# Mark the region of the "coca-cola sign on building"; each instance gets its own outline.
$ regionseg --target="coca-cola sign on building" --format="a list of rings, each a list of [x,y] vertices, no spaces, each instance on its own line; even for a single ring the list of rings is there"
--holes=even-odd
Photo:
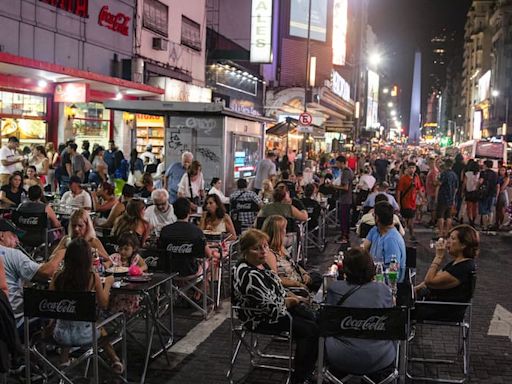
[[[106,5],[101,8],[98,18],[98,24],[107,28],[115,32],[117,32],[123,35],[128,36],[129,32],[129,22],[131,18],[123,13],[119,12],[115,14],[110,12],[109,7]]]

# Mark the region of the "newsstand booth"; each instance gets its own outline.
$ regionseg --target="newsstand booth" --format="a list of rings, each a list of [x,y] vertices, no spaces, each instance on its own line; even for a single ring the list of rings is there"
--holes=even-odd
[[[224,181],[223,188],[227,196],[235,189],[235,181],[241,177],[251,180],[255,176],[256,166],[259,160],[263,158],[264,146],[264,135],[266,123],[269,119],[234,112],[226,108],[220,103],[165,102],[159,101],[109,101],[105,103],[107,108],[138,114],[158,115],[164,116],[165,126],[164,152],[166,169],[173,163],[181,160],[181,154],[185,151],[190,151],[194,156],[194,160],[200,160],[206,188],[214,176]]]

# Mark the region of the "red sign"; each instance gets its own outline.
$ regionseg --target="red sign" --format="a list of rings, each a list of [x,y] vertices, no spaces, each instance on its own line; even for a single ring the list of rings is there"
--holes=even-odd
[[[114,14],[109,11],[109,7],[105,5],[101,9],[98,19],[98,24],[118,33],[128,36],[129,26],[128,22],[132,18],[120,12],[116,14]]]
[[[38,0],[40,1],[71,13],[83,18],[89,18],[88,11],[88,0]]]
[[[311,114],[307,112],[304,112],[300,114],[299,119],[299,123],[304,126],[306,126],[311,125],[313,118]]]
[[[89,84],[83,83],[73,83],[65,83],[57,84],[55,88],[54,97],[54,102],[80,103],[88,102]]]

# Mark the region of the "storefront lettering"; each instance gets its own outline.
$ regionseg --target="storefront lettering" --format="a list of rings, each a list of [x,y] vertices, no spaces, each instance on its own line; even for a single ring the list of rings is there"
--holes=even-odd
[[[129,25],[130,17],[120,12],[114,14],[109,11],[109,7],[106,5],[101,8],[98,19],[98,24],[107,28],[115,32],[128,36],[129,29]]]
[[[39,1],[71,13],[83,18],[89,18],[88,11],[88,0],[39,0]]]

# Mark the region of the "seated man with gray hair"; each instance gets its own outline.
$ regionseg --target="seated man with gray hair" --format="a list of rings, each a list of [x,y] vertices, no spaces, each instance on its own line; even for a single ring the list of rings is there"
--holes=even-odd
[[[151,198],[153,201],[153,205],[149,206],[145,211],[144,217],[150,224],[159,233],[161,229],[165,226],[173,223],[177,221],[174,211],[173,206],[169,202],[169,194],[167,190],[163,189],[155,189],[151,194]]]

